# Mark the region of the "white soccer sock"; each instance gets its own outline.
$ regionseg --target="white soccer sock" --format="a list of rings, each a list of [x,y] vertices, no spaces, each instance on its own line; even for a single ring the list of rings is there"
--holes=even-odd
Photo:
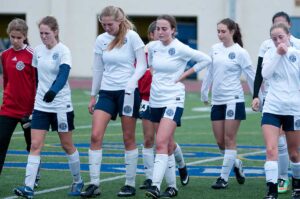
[[[128,151],[126,149],[125,153],[125,157],[126,173],[126,178],[125,185],[129,185],[130,186],[135,187],[135,182],[136,172],[138,157],[138,150],[136,147],[136,149]]]
[[[292,174],[293,178],[298,179],[300,179],[300,162],[295,163],[291,162],[291,166]]]
[[[160,186],[166,170],[168,163],[168,155],[166,154],[156,154],[155,161],[154,160],[154,165],[152,181],[152,185],[157,187],[160,191]]]
[[[227,182],[232,168],[234,164],[237,154],[237,151],[235,150],[225,150],[225,154],[224,156],[223,163],[221,171],[221,178],[222,178]]]
[[[69,155],[67,155],[69,166],[73,179],[73,182],[76,183],[82,182],[82,179],[80,173],[80,162],[79,153],[77,149],[76,150],[73,154]]]
[[[152,177],[154,162],[154,151],[153,147],[151,148],[144,148],[143,146],[142,152],[143,156],[144,170],[146,177],[146,179],[151,179],[152,181]]]
[[[39,166],[40,162],[40,156],[30,155],[28,155],[28,159],[26,168],[25,185],[33,189],[34,189],[34,185],[35,181]]]
[[[288,178],[288,174],[289,162],[289,157],[288,153],[286,140],[285,136],[280,136],[278,142],[278,174],[280,179],[284,179],[287,180]]]
[[[266,161],[264,165],[265,172],[266,176],[266,180],[267,184],[268,182],[272,182],[272,183],[276,184],[278,179],[278,162],[276,161]]]
[[[183,168],[185,165],[185,163],[182,151],[179,145],[177,144],[179,143],[176,143],[176,147],[174,151],[175,160],[179,168]]]
[[[100,150],[93,150],[89,149],[88,154],[89,152],[89,169],[91,184],[93,184],[97,186],[99,186],[100,182],[100,170],[102,159],[102,149]]]
[[[167,167],[165,173],[165,177],[167,184],[168,187],[175,187],[173,188],[177,189],[176,182],[176,181],[175,160],[174,154],[173,154],[169,156],[168,155],[168,160]]]

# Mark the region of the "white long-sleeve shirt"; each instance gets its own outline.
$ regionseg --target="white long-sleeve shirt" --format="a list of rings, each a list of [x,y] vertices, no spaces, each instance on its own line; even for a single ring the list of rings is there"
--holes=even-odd
[[[185,86],[180,82],[176,82],[183,73],[189,60],[192,60],[197,62],[194,66],[194,71],[199,71],[201,70],[211,63],[211,58],[207,55],[197,50],[195,50],[184,44],[175,38],[169,45],[163,45],[161,41],[154,41],[148,44],[148,54],[149,64],[153,69],[153,75],[150,93],[150,107],[154,107],[157,108],[161,107],[165,107],[169,105],[175,105],[179,107],[183,107],[185,98]]]
[[[253,85],[255,73],[251,62],[250,57],[247,51],[241,47],[236,43],[229,47],[225,47],[222,42],[217,44],[213,45],[211,54],[212,58],[212,63],[209,67],[202,84],[201,91],[201,101],[208,101],[208,94],[211,83],[212,83],[212,104],[217,105],[231,103],[244,102],[244,94],[240,79],[242,72],[245,74],[250,89],[253,93]]]
[[[281,115],[299,115],[300,111],[300,51],[293,47],[289,47],[287,53],[283,55],[279,55],[276,48],[273,48],[267,51],[264,57],[262,68],[262,74],[263,78],[267,80],[269,84],[268,92],[266,96],[265,101],[263,108],[263,112]]]

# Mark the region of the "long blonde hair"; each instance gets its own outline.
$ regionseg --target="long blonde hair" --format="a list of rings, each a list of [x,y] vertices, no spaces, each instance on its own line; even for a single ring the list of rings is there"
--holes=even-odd
[[[114,19],[115,20],[121,22],[119,26],[119,30],[114,40],[109,44],[108,49],[109,50],[111,50],[116,47],[119,48],[123,45],[126,33],[130,28],[130,30],[134,28],[134,25],[130,22],[122,9],[118,7],[112,6],[106,6],[102,11],[99,17],[99,21],[101,22],[102,17],[113,17]]]

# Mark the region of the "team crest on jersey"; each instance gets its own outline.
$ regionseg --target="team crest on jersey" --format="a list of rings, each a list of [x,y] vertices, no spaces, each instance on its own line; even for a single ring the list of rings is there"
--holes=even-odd
[[[16,64],[16,69],[20,71],[24,69],[25,65],[24,62],[20,61],[19,60]]]
[[[168,55],[172,55],[171,56],[175,54],[175,48],[170,48],[168,52],[170,54]]]
[[[232,60],[235,59],[236,56],[234,52],[230,52],[228,55],[228,58]]]
[[[300,119],[299,119],[295,121],[295,124],[294,124],[297,129],[300,128]]]
[[[59,56],[59,54],[58,53],[54,53],[52,57],[53,60],[57,60]]]
[[[174,114],[174,110],[172,109],[167,109],[166,111],[166,115],[169,116],[173,116]]]
[[[296,62],[297,59],[295,55],[294,56],[293,54],[289,56],[289,60],[293,63]]]
[[[132,112],[132,107],[128,105],[127,105],[123,108],[124,112],[124,113],[128,114]]]
[[[230,109],[231,110],[228,110],[226,114],[227,114],[228,117],[233,117],[234,113],[234,111]]]
[[[67,123],[63,122],[59,124],[59,129],[63,131],[67,130]]]

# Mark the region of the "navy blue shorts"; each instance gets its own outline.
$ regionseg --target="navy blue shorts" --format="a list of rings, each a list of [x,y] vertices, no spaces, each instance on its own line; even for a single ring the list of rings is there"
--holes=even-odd
[[[228,104],[220,105],[213,105],[211,111],[211,119],[212,121],[223,120],[245,120],[246,118],[245,104],[244,102],[241,102],[237,103]]]
[[[52,131],[63,132],[67,132],[71,131],[75,129],[74,124],[74,113],[73,111],[69,112],[53,113],[45,112],[37,110],[34,110],[32,115],[31,128],[34,129],[44,130],[49,131],[51,125],[51,129]]]
[[[278,115],[270,113],[263,113],[262,119],[261,121],[261,125],[265,125],[266,124],[271,125],[276,127],[281,128],[281,125],[284,131],[296,131],[300,130],[300,116],[284,115]]]
[[[151,121],[155,123],[159,123],[162,118],[168,118],[176,122],[177,126],[181,126],[181,119],[183,112],[184,109],[180,107],[172,106],[168,107],[158,108],[151,108],[150,106],[150,115]]]
[[[150,120],[151,122],[150,110],[149,101],[142,100],[139,111],[139,115],[141,119],[143,119]]]
[[[136,118],[139,118],[140,97],[138,89],[135,89],[135,90],[134,94],[125,94],[124,90],[113,91],[101,90],[99,92],[99,97],[97,102],[95,106],[95,110],[101,110],[111,115],[111,120],[116,120],[117,115],[119,112],[119,116],[128,116]]]

